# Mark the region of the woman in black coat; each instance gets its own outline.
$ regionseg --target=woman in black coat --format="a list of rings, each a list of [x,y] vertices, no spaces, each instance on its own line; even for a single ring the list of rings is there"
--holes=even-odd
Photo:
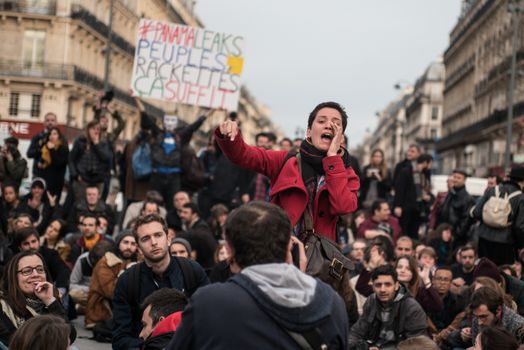
[[[370,164],[364,167],[362,175],[362,179],[361,190],[359,198],[361,202],[361,208],[369,209],[374,201],[380,199],[378,198],[388,200],[391,189],[391,175],[384,158],[384,152],[380,149],[376,149],[372,152],[371,157]]]
[[[45,181],[47,186],[47,190],[52,196],[57,196],[58,201],[64,184],[64,177],[68,161],[69,151],[68,145],[59,128],[53,127],[46,136],[45,142],[43,144],[38,155],[35,160],[37,168],[40,169],[40,175]]]

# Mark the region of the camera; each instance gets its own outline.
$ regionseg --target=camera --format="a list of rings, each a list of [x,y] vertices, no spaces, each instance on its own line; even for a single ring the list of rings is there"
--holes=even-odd
[[[111,102],[114,97],[114,93],[113,90],[108,90],[110,91],[106,91],[104,95],[102,96],[101,101],[102,104],[107,104]]]

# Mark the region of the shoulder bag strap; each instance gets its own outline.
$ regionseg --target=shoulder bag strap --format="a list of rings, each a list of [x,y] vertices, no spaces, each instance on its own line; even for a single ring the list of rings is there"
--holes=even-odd
[[[311,209],[309,203],[308,204],[303,214],[304,218],[305,231],[309,234],[310,233],[314,233],[314,228],[313,221],[311,213]],[[301,155],[299,152],[296,156],[299,170],[299,173],[302,177],[302,172]]]
[[[186,296],[190,297],[196,289],[197,285],[194,271],[190,263],[187,259],[183,258],[175,257],[181,269],[183,275],[184,283],[184,289]]]

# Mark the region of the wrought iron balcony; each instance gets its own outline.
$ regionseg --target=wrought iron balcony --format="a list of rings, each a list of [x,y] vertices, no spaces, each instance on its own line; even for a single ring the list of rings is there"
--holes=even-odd
[[[25,13],[33,14],[50,15],[56,15],[56,0],[42,0],[38,1],[24,0],[0,0],[0,11],[18,12]]]
[[[70,65],[48,63],[34,64],[30,64],[17,61],[0,60],[0,76],[4,76],[27,77],[48,79],[65,80],[73,80],[73,75],[74,67]]]
[[[45,63],[34,65],[29,65],[22,62],[16,61],[0,60],[0,77],[20,77],[38,79],[42,79],[59,80],[75,82],[82,85],[87,86],[95,90],[103,90],[104,86],[103,80],[97,76],[85,70],[74,65],[59,64],[53,63]],[[114,91],[115,98],[127,104],[135,106],[134,100],[127,92],[112,85],[109,88]],[[157,117],[162,117],[164,113],[162,110],[148,103],[144,102],[148,112]]]

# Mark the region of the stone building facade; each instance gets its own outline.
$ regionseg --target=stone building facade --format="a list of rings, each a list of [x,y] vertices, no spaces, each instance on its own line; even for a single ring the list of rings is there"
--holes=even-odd
[[[444,89],[444,113],[442,121],[442,137],[437,144],[437,150],[442,160],[443,172],[446,173],[458,167],[467,169],[472,175],[483,176],[489,173],[502,173],[505,152],[506,124],[508,107],[507,96],[509,84],[509,74],[512,49],[512,16],[508,9],[508,0],[464,0],[462,12],[450,35],[449,45],[444,54],[444,63],[446,71],[446,77]],[[513,162],[521,164],[524,160],[524,80],[521,72],[524,61],[524,23],[522,14],[517,17],[520,23],[519,37],[517,47],[517,77],[514,92],[514,104],[513,137],[511,144]]]
[[[136,32],[140,18],[144,17],[196,26],[204,26],[192,12],[192,1],[176,0],[0,0],[0,40],[2,47],[0,54],[0,135],[10,129],[15,136],[27,140],[35,133],[40,131],[44,115],[50,111],[57,114],[59,124],[64,126],[66,134],[71,141],[93,117],[92,108],[97,99],[97,93],[104,88],[105,64],[105,52],[108,41],[110,4],[113,3],[111,57],[109,86],[115,91],[114,107],[118,109],[126,120],[126,127],[121,138],[131,139],[139,129],[139,116],[129,92],[135,48]],[[267,109],[263,109],[249,93],[247,89],[243,88],[238,110],[239,117],[243,122],[244,134],[253,135],[258,131],[273,128]],[[177,105],[156,100],[146,100],[146,107],[151,114],[160,117],[165,113],[177,113],[183,122],[190,123],[203,112],[200,108],[186,105]],[[205,123],[197,138],[199,144],[205,144],[205,133],[225,118],[223,114],[218,114]]]

